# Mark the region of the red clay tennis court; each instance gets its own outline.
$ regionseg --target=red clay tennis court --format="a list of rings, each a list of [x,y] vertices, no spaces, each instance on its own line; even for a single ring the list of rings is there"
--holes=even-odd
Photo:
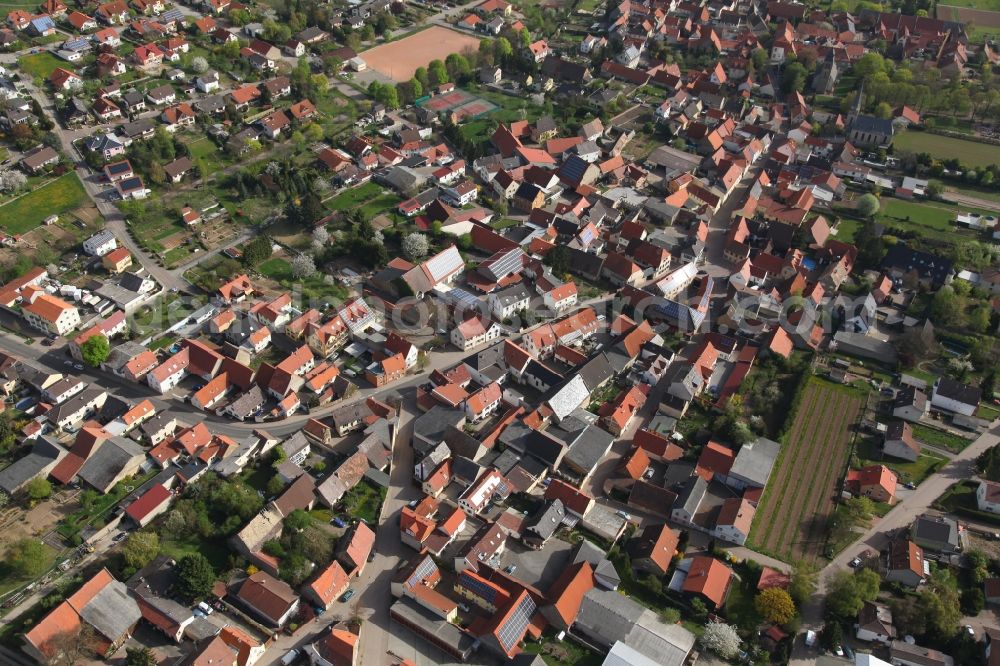
[[[438,113],[445,112],[450,112],[455,122],[459,122],[480,116],[498,108],[495,104],[464,91],[456,90],[450,92],[433,96],[417,103],[421,107],[428,108]]]

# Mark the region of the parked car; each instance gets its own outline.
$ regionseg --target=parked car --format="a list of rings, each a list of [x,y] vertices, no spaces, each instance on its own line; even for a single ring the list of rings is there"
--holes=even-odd
[[[811,630],[807,630],[805,637],[805,645],[810,648],[815,646],[817,641],[817,635],[815,631]]]
[[[333,525],[339,528],[346,528],[347,526],[345,522],[339,517],[335,517],[330,521]]]
[[[355,594],[354,588],[350,588],[341,596],[341,602],[346,602],[350,600]]]
[[[853,568],[857,567],[861,564],[861,560],[862,561],[860,557],[855,557],[850,561],[849,566]]]

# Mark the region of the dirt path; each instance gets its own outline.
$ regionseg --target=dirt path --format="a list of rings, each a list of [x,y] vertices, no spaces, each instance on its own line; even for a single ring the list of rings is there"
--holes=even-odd
[[[1000,202],[968,195],[956,191],[946,190],[942,196],[947,200],[962,205],[1000,212]]]

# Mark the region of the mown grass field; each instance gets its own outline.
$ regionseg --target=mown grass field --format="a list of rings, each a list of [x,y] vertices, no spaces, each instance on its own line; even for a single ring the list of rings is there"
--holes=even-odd
[[[993,215],[997,213],[973,207],[936,202],[914,202],[891,198],[883,197],[881,201],[881,207],[877,215],[877,221],[887,227],[901,229],[924,237],[937,239],[947,243],[954,243],[962,236],[974,237],[976,233],[958,227],[954,220],[959,213],[978,213],[982,215]],[[837,240],[846,240],[838,235]]]
[[[73,71],[73,65],[58,58],[51,53],[46,51],[41,53],[23,56],[18,59],[18,64],[21,70],[28,75],[33,78],[47,79],[55,69],[61,67]]]
[[[925,152],[930,154],[937,159],[944,159],[953,158],[968,166],[987,166],[1000,163],[1000,147],[984,143],[917,131],[905,131],[896,134],[893,140],[893,145],[897,151],[902,150],[916,153]]]
[[[49,216],[62,214],[77,208],[87,200],[86,190],[74,171],[58,178],[46,185],[0,206],[0,225],[7,232],[13,234],[23,234],[37,227]]]

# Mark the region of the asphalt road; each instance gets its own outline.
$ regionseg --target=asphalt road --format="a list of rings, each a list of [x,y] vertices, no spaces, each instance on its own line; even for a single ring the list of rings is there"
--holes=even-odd
[[[817,589],[810,602],[802,610],[802,631],[809,629],[817,631],[822,627],[822,601],[828,583],[837,572],[847,570],[849,562],[866,550],[880,551],[887,546],[889,534],[899,529],[908,527],[915,518],[927,512],[933,502],[953,484],[975,476],[975,459],[986,450],[1000,443],[1000,420],[992,422],[991,428],[958,454],[936,473],[929,477],[881,519],[877,521],[852,544],[835,557],[819,574]],[[790,663],[802,665],[813,662],[816,657],[815,652],[805,647],[802,639],[797,639]]]

